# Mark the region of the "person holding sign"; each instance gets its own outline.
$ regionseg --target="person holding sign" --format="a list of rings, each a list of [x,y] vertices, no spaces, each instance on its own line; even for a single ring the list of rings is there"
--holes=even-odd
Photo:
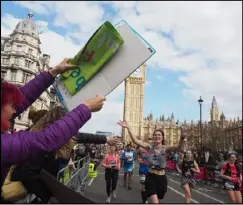
[[[103,162],[102,165],[105,169],[106,190],[107,194],[107,198],[106,203],[111,203],[111,193],[114,200],[116,197],[116,196],[115,192],[117,184],[119,171],[120,167],[120,158],[118,154],[116,152],[116,146],[110,146],[109,151],[105,157]]]
[[[150,200],[151,203],[159,203],[159,200],[162,200],[167,191],[167,179],[165,174],[166,162],[166,152],[170,152],[180,150],[182,147],[184,142],[185,136],[185,134],[181,128],[181,137],[178,146],[166,146],[165,144],[164,133],[162,130],[155,130],[153,133],[153,141],[151,146],[148,142],[144,142],[135,138],[131,131],[127,122],[125,121],[119,121],[118,124],[122,127],[127,129],[130,136],[133,142],[134,143],[139,146],[149,151],[149,155],[148,159],[149,167],[148,173],[145,180],[145,187],[147,195],[147,196]]]
[[[9,121],[17,117],[29,107],[33,103],[37,100],[40,96],[50,85],[54,83],[56,76],[76,66],[68,64],[70,59],[64,59],[59,65],[52,68],[47,72],[42,72],[22,87],[18,88],[14,85],[4,81],[1,84],[1,153],[2,151],[1,160],[1,188],[10,168],[14,164],[19,164],[19,165],[38,159],[39,155],[48,152],[55,152],[68,142],[91,117],[91,112],[96,112],[101,110],[106,99],[104,96],[96,96],[95,98],[86,100],[84,103],[79,105],[74,109],[59,120],[40,131],[37,132],[21,131],[10,134],[8,132],[10,125]]]

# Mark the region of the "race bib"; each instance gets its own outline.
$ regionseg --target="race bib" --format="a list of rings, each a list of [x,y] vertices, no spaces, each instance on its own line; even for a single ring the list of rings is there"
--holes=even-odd
[[[110,161],[110,163],[109,163],[112,168],[115,168],[116,166],[116,161],[112,161],[114,160]]]
[[[226,189],[231,189],[229,190],[234,189],[235,185],[233,183],[229,182],[225,182],[225,185]]]
[[[130,162],[131,161],[133,161],[133,160],[132,156],[128,155],[125,156],[127,160],[128,161]]]
[[[145,175],[141,175],[140,178],[140,183],[144,183],[146,178],[146,176]]]
[[[190,175],[191,177],[191,172],[190,171],[186,171],[185,174],[185,176],[189,177]]]

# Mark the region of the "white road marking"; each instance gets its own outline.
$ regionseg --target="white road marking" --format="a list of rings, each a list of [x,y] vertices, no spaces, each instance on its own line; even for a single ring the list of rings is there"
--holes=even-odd
[[[167,186],[168,188],[178,194],[184,198],[186,196],[184,194],[173,188],[169,186]],[[191,198],[191,202],[195,203],[196,204],[201,203]]]
[[[193,191],[204,196],[213,200],[219,203],[223,203],[221,204],[227,203],[218,199],[208,195],[197,190],[193,189]],[[180,183],[176,181],[169,178],[168,177],[169,180],[179,185],[182,185]]]

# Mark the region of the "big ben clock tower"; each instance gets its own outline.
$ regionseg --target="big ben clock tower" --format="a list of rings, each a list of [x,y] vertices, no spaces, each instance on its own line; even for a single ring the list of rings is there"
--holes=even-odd
[[[124,107],[124,111],[123,120],[127,121],[129,124],[133,133],[134,133],[135,137],[139,138],[139,139],[143,140],[143,119],[144,97],[145,75],[145,71],[146,65],[144,64],[131,74],[125,81],[125,92]],[[131,142],[131,140],[127,131],[123,129],[122,134],[122,135],[126,145],[127,144]]]

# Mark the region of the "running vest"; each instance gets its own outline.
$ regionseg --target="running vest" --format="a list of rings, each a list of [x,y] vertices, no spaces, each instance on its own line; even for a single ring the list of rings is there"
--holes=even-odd
[[[152,146],[149,151],[149,155],[148,159],[149,163],[149,167],[153,169],[165,169],[166,167],[166,149],[167,148],[163,147],[160,153],[156,153],[155,151],[155,147],[153,146]]]
[[[191,169],[192,168],[194,168],[195,167],[194,162],[193,160],[188,161],[184,160],[183,159],[182,166],[182,176],[189,177],[193,177],[194,173]]]
[[[231,169],[229,163],[227,163],[226,166],[226,170],[224,175],[229,176],[231,176]],[[239,167],[236,163],[235,165],[238,179],[239,177],[240,179],[240,174],[241,172]]]

